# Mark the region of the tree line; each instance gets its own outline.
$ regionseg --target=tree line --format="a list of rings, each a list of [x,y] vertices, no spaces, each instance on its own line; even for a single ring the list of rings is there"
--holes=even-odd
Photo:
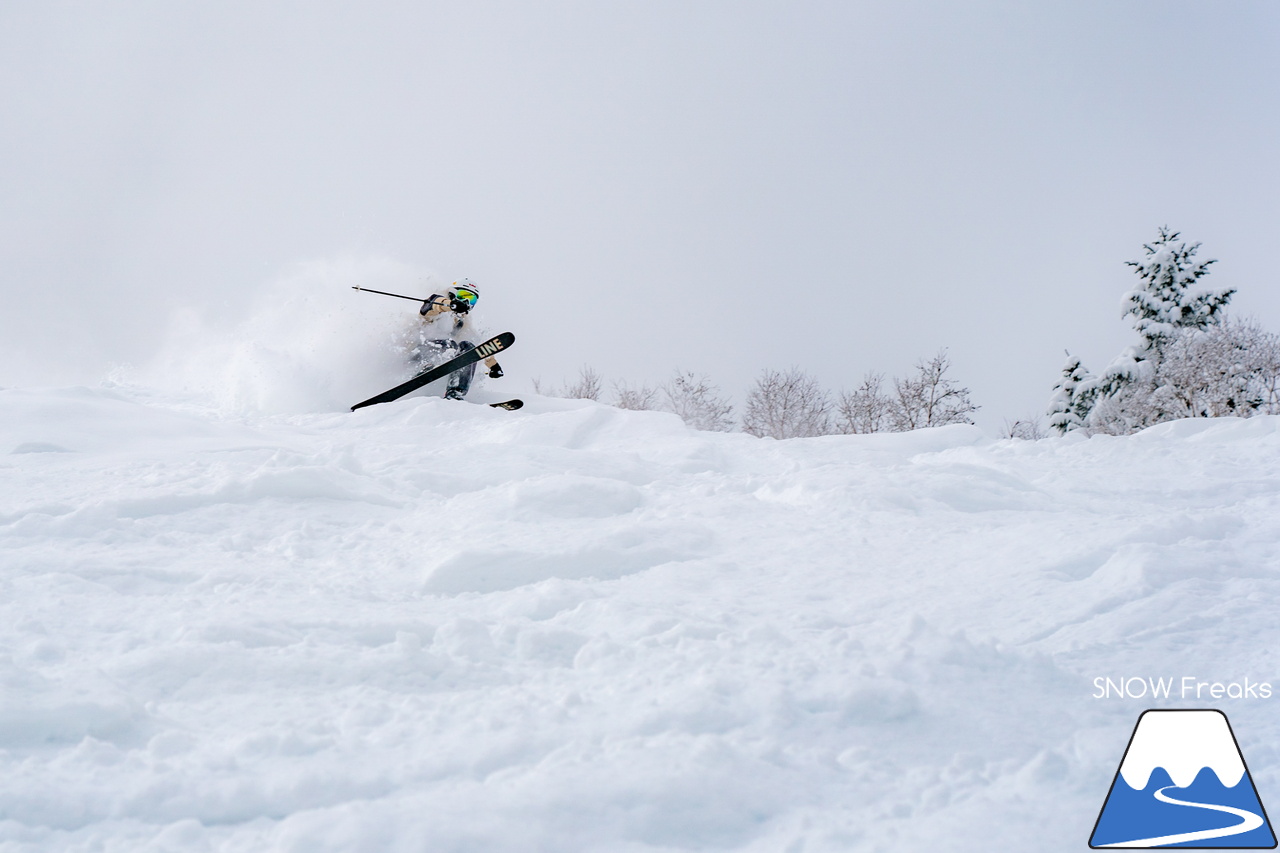
[[[796,366],[784,371],[764,369],[748,392],[740,419],[735,417],[731,399],[706,376],[678,370],[668,381],[657,386],[621,382],[612,384],[611,405],[631,410],[661,410],[673,412],[695,429],[718,431],[740,430],[756,436],[780,439],[837,434],[859,434],[902,431],[958,423],[973,423],[968,416],[979,408],[971,402],[969,390],[950,377],[951,362],[944,349],[931,358],[918,361],[912,374],[887,381],[883,373],[869,373],[858,388],[834,396],[810,375]],[[584,365],[576,380],[559,387],[548,387],[535,379],[535,391],[553,396],[601,400],[605,397],[604,381],[595,369]]]
[[[1127,262],[1140,281],[1122,297],[1122,317],[1130,319],[1138,338],[1096,376],[1069,352],[1047,410],[1049,427],[1059,433],[1128,434],[1165,421],[1183,418],[1280,414],[1280,339],[1252,319],[1233,318],[1225,312],[1235,289],[1206,289],[1201,282],[1216,260],[1198,260],[1199,243],[1187,243],[1179,233],[1163,226],[1140,260]],[[728,396],[706,376],[679,370],[662,385],[612,383],[611,403],[621,409],[673,411],[695,429],[735,431],[779,439],[827,435],[896,432],[968,422],[979,407],[972,402],[969,389],[950,377],[952,364],[946,350],[917,362],[908,376],[887,378],[883,373],[868,373],[857,388],[834,395],[802,369],[764,370],[749,390],[739,418]],[[593,368],[584,366],[576,380],[559,387],[546,387],[535,379],[535,390],[553,396],[602,400],[605,396],[604,380]],[[1005,422],[1004,437],[1035,439],[1046,437],[1039,416]]]

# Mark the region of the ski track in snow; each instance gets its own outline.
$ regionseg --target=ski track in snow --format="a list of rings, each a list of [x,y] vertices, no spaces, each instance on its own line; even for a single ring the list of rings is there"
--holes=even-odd
[[[785,441],[689,431],[674,416],[535,397],[518,413],[419,397],[350,414],[231,416],[141,387],[0,391],[0,851],[615,851],[1082,850],[1141,703],[1092,699],[1094,676],[1272,677],[1280,540],[1280,420],[1176,422],[1128,438],[993,440],[973,427]],[[1276,789],[1277,719],[1267,700],[1226,703],[1264,797]]]

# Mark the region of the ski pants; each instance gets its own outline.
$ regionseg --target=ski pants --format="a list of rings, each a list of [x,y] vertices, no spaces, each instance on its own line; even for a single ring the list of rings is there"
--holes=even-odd
[[[433,365],[441,363],[475,347],[471,341],[455,341],[451,339],[436,339],[422,342],[411,354],[411,360],[423,362],[427,365]],[[447,380],[446,393],[453,392],[460,396],[465,396],[471,385],[476,369],[475,362],[450,374]]]

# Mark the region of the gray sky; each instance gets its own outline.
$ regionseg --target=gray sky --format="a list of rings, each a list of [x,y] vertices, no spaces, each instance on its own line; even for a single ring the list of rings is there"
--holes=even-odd
[[[0,7],[0,288],[0,384],[94,381],[111,362],[149,359],[171,310],[189,305],[230,316],[253,293],[300,261],[370,254],[481,285],[486,324],[518,333],[508,371],[560,381],[590,362],[609,379],[661,381],[678,367],[706,373],[739,398],[762,368],[799,365],[835,389],[855,386],[868,369],[904,374],[915,360],[947,346],[956,378],[971,386],[984,426],[1043,409],[1068,347],[1096,371],[1131,340],[1118,303],[1135,278],[1125,265],[1167,223],[1221,260],[1207,283],[1240,288],[1233,307],[1280,331],[1280,294],[1268,265],[1280,207],[1280,6],[1267,2],[735,2],[11,3]]]

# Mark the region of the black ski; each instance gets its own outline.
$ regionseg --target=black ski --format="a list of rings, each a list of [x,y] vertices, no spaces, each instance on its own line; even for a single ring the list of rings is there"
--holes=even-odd
[[[488,404],[492,407],[508,410],[516,410],[521,408],[524,404],[522,400],[518,399],[513,399],[507,401]]]
[[[424,371],[408,381],[351,407],[352,411],[370,405],[393,401],[470,364],[492,356],[510,347],[515,339],[512,333],[504,332],[441,364]]]

